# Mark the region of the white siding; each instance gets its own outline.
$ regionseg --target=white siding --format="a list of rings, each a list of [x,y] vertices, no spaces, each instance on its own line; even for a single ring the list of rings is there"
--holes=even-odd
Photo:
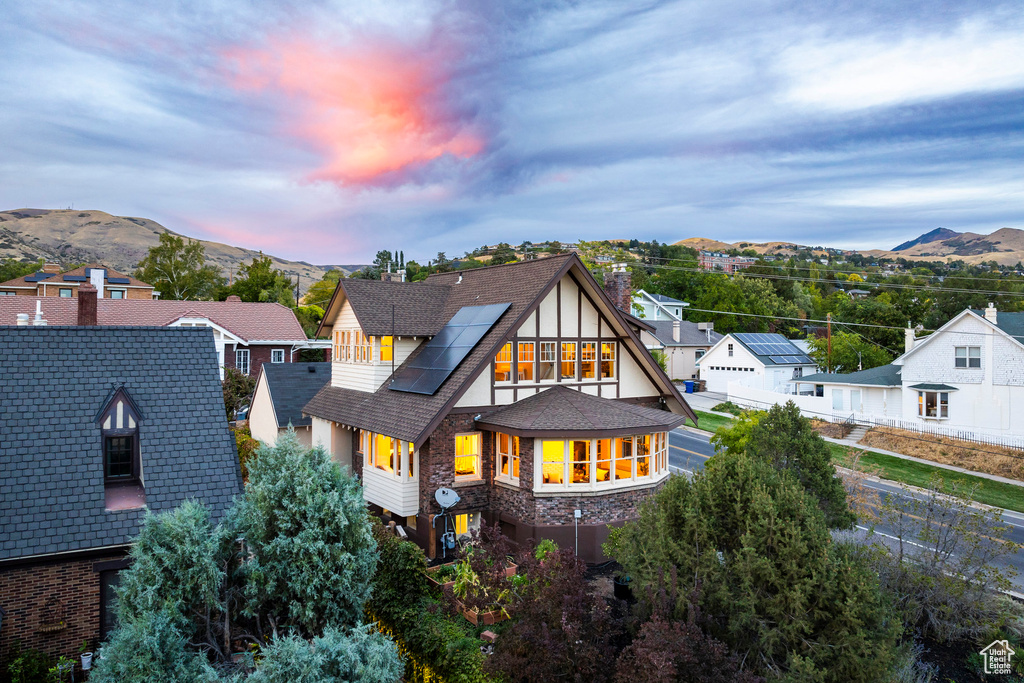
[[[248,418],[250,430],[252,437],[268,445],[272,446],[276,444],[279,427],[272,402],[272,398],[264,375],[261,374],[253,399]]]
[[[493,365],[489,364],[485,369],[473,382],[456,404],[457,407],[467,407],[491,405],[490,385],[491,373],[493,370]]]
[[[360,363],[335,360],[332,363],[332,386],[368,392],[376,391],[383,383],[389,380],[392,370],[392,362],[384,362]],[[425,339],[415,339],[408,337],[394,339],[394,367],[396,370]],[[346,330],[361,329],[351,306],[347,300],[343,305],[332,329],[333,340],[333,329]],[[374,349],[375,356],[379,354],[379,349]]]
[[[558,335],[557,324],[557,300],[556,295],[557,289],[553,289],[541,302],[539,306],[539,310],[541,330],[541,336],[548,337],[555,337]],[[532,334],[534,332],[524,331],[524,334]]]
[[[399,481],[390,474],[371,467],[363,467],[363,486],[364,500],[387,509],[400,516],[412,516],[418,514],[418,478]]]

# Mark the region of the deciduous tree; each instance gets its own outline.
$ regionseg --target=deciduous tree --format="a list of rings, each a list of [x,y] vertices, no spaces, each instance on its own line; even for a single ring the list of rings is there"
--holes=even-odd
[[[205,248],[199,240],[190,240],[168,233],[162,233],[159,237],[159,243],[149,249],[147,256],[140,261],[134,274],[136,278],[152,285],[160,292],[163,299],[184,300],[198,300],[211,298],[223,281],[219,268],[206,263]]]

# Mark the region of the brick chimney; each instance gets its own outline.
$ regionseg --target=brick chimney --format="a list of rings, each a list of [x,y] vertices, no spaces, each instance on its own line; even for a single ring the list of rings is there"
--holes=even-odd
[[[45,263],[42,268],[42,273],[55,274],[59,274],[61,271],[61,265],[54,263]]]
[[[78,325],[83,326],[97,326],[97,300],[98,292],[96,287],[86,281],[80,285],[77,298],[78,308]]]
[[[615,307],[628,314],[632,315],[632,299],[631,274],[626,268],[626,264],[622,263],[612,264],[612,271],[604,275],[604,289]]]
[[[227,302],[241,302],[241,300],[240,296],[236,295],[230,295],[224,300]]]

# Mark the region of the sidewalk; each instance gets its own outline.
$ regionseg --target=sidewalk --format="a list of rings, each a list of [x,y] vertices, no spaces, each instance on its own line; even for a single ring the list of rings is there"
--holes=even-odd
[[[683,397],[686,401],[693,409],[708,412],[715,412],[710,410],[715,406],[727,400],[726,395],[713,392],[698,392],[694,393],[682,393]]]

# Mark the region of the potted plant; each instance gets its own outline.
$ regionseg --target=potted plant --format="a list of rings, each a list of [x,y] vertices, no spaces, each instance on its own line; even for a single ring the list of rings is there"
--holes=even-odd
[[[613,580],[613,593],[615,598],[622,600],[629,601],[633,601],[633,594],[631,586],[631,577],[619,574],[615,576]]]
[[[512,587],[509,577],[514,575],[514,564],[512,574],[507,574],[507,568],[503,568],[491,566],[483,576],[475,570],[468,557],[457,564],[455,571],[455,577],[452,583],[452,591],[457,600],[458,607],[463,616],[475,626],[481,624],[490,625],[511,618],[506,608],[511,603]]]
[[[91,664],[93,657],[93,652],[88,650],[89,645],[87,640],[83,640],[79,650],[81,662],[81,667],[83,671],[89,671],[91,668]]]
[[[456,573],[456,562],[450,562],[426,569],[428,581],[434,586],[442,589],[451,587],[453,585]]]

